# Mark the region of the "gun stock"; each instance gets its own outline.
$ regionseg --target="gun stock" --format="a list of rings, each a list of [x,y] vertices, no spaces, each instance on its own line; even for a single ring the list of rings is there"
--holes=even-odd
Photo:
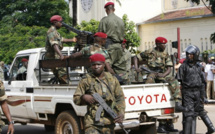
[[[101,112],[101,106],[114,120],[117,116],[117,114],[108,106],[104,100],[98,93],[94,93],[93,95],[92,93],[93,98],[100,104],[99,108]],[[119,125],[123,130],[126,134],[129,134],[130,130],[127,130],[125,129],[123,124],[121,123],[119,123]],[[96,113],[98,114],[97,111]],[[100,112],[99,114],[101,114]],[[97,114],[96,116],[98,116]]]

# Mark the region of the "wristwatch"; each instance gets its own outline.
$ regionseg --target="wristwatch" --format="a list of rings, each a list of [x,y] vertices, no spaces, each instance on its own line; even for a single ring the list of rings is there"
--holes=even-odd
[[[9,120],[8,125],[13,124],[14,124],[14,121],[10,121]]]

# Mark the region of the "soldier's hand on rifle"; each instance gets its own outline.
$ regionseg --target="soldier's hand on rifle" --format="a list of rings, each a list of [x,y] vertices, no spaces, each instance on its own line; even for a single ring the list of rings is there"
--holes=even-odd
[[[69,56],[65,56],[64,55],[60,56],[61,61],[62,60],[65,60],[69,58]]]
[[[141,72],[141,69],[139,68],[135,68],[136,72]]]
[[[77,38],[75,37],[73,37],[72,40],[73,42],[77,42]]]
[[[122,123],[124,118],[124,115],[123,114],[119,114],[114,120],[115,123]]]
[[[166,76],[162,73],[157,73],[157,76],[161,78],[165,77]]]
[[[82,96],[82,99],[89,104],[92,104],[96,102],[92,95],[86,94]]]

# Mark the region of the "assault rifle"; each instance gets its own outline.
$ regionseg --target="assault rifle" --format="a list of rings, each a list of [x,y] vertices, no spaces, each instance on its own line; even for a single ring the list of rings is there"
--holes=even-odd
[[[117,114],[108,106],[104,100],[98,93],[96,93],[92,94],[93,97],[100,105],[97,111],[96,110],[96,115],[95,120],[97,123],[100,119],[101,113],[103,109],[114,119],[117,117]],[[125,129],[123,124],[121,123],[119,123],[120,126],[126,134],[129,134],[130,130],[127,130]]]
[[[77,34],[79,34],[75,37],[77,38],[77,43],[75,47],[76,52],[77,51],[80,51],[84,46],[85,45],[94,43],[94,40],[93,33],[92,33],[88,31],[81,31],[77,29],[73,28],[75,27],[70,26],[63,22],[62,21],[62,26],[63,26],[67,29],[76,33]]]

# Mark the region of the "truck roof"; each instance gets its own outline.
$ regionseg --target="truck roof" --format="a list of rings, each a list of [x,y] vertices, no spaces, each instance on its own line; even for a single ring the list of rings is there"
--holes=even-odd
[[[43,52],[47,51],[45,49],[45,47],[41,47],[43,48],[36,48],[23,50],[19,51],[16,55],[20,55],[30,53],[28,54],[34,53]],[[75,47],[64,47],[62,51],[72,51],[74,48]]]

